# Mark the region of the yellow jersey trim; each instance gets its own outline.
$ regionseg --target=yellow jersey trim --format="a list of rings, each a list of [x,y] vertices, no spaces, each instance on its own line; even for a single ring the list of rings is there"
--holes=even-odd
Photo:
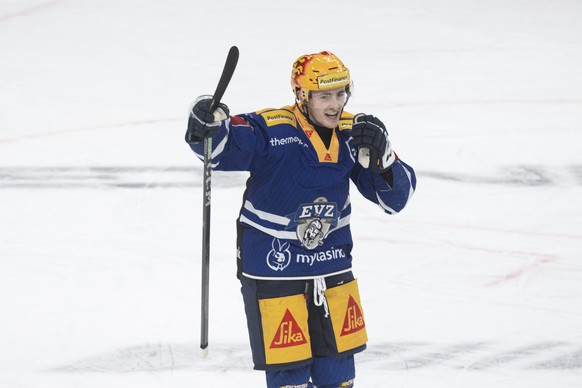
[[[336,130],[332,131],[332,135],[329,148],[326,148],[321,138],[313,126],[308,122],[306,118],[296,105],[294,106],[287,106],[282,109],[290,110],[294,113],[301,127],[311,142],[316,151],[320,163],[337,163],[339,155],[339,141]],[[351,129],[351,126],[353,115],[343,111],[338,127],[340,130]]]

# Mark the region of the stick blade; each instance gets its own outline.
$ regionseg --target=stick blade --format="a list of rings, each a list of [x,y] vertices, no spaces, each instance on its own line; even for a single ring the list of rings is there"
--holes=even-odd
[[[223,70],[212,100],[211,105],[211,111],[214,111],[218,106],[225,92],[235,70],[238,62],[239,56],[239,50],[237,46],[232,46],[229,51],[225,63]]]

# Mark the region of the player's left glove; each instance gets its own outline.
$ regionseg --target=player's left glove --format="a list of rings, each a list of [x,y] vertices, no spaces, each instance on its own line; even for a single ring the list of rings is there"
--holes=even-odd
[[[384,124],[376,117],[360,113],[354,117],[352,128],[352,133],[353,141],[358,150],[358,161],[363,167],[368,168],[373,172],[378,173],[382,172],[390,167],[396,158],[388,138],[388,133]]]

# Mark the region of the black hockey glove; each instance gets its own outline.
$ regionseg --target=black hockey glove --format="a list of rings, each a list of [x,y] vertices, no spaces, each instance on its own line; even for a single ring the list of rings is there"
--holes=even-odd
[[[353,121],[352,132],[353,141],[358,150],[358,162],[364,167],[375,173],[380,173],[389,168],[395,159],[395,155],[392,151],[391,146],[385,125],[376,117],[362,113],[355,116]]]
[[[192,105],[190,111],[186,136],[186,142],[190,143],[194,142],[198,142],[205,138],[213,137],[219,131],[221,121],[226,120],[229,114],[229,109],[225,104],[220,103],[218,108],[213,112],[210,111],[212,96],[208,95],[204,95],[197,98]]]

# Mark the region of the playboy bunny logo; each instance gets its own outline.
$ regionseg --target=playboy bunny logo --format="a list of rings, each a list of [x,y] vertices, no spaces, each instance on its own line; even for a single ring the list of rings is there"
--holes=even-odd
[[[282,271],[290,264],[291,260],[291,253],[289,250],[289,242],[281,243],[279,239],[274,238],[272,242],[272,250],[270,250],[267,256],[267,264],[272,270],[277,271]]]

